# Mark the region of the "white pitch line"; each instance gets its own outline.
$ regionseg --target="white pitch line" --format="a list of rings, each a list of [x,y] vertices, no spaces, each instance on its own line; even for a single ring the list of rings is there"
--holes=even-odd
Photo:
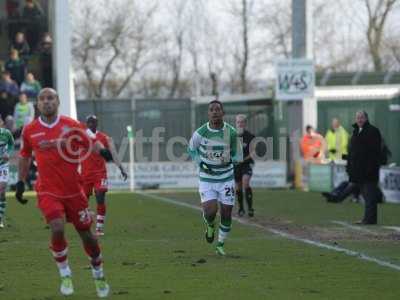
[[[397,232],[400,232],[400,227],[394,226],[383,226],[383,228],[393,230]]]
[[[342,247],[334,246],[324,243],[304,238],[299,237],[295,235],[287,233],[283,231],[270,228],[261,225],[241,218],[234,217],[232,219],[241,224],[258,228],[260,229],[269,231],[269,232],[284,238],[295,241],[300,242],[320,248],[326,249],[338,252],[367,261],[376,263],[380,266],[387,267],[395,270],[400,272],[400,265],[399,265],[370,256],[363,253],[344,248]],[[143,193],[144,192],[135,192],[135,193],[167,203],[188,208],[200,211],[202,210],[200,207],[168,198],[156,195]]]
[[[350,224],[350,223],[342,221],[331,221],[331,223],[343,226],[344,227],[354,230],[359,231],[370,234],[376,235],[378,233],[373,231],[372,231],[362,227]]]
[[[189,241],[194,241],[198,240],[197,238],[189,239],[182,239],[184,238],[176,239],[171,238],[169,239],[133,239],[130,241],[134,242],[153,243],[166,243],[180,241],[186,240],[185,241],[191,240]],[[258,237],[255,237],[251,238],[230,238],[231,241],[246,241],[261,240],[265,240],[265,237],[261,237],[257,238]]]

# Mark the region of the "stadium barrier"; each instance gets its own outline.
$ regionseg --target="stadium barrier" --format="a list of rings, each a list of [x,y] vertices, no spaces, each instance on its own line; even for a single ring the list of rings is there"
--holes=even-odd
[[[190,162],[142,162],[134,164],[134,187],[139,189],[144,188],[198,188],[198,173],[197,168],[194,163]],[[262,161],[255,164],[251,181],[253,187],[274,188],[284,188],[288,187],[287,178],[287,166],[285,161]],[[129,189],[129,179],[126,183],[121,179],[119,169],[113,164],[108,164],[107,169],[110,189]],[[127,162],[124,166],[129,171],[129,165]]]
[[[298,160],[295,164],[295,187],[302,190],[307,191],[326,192],[330,192],[334,187],[339,185],[342,182],[348,180],[345,163],[341,162],[320,164],[306,162],[303,160]]]
[[[197,168],[193,162],[142,162],[134,164],[134,187],[139,189],[146,188],[196,188],[198,184]],[[343,163],[315,164],[306,163],[303,161],[296,161],[295,178],[295,187],[307,191],[321,192],[330,191],[344,181],[349,180]],[[255,164],[252,180],[252,186],[260,188],[287,188],[290,184],[287,180],[287,166],[285,161],[262,161]],[[380,187],[385,197],[385,202],[400,204],[400,167],[393,167],[383,166],[380,170]],[[113,163],[107,164],[109,183],[110,190],[130,189],[130,182],[121,180],[119,169]],[[16,159],[10,160],[9,182],[9,186],[14,185],[18,181]],[[129,163],[123,163],[126,170],[129,170]]]
[[[387,202],[400,204],[400,167],[382,167],[380,170],[380,186],[383,193],[385,197],[385,201]]]

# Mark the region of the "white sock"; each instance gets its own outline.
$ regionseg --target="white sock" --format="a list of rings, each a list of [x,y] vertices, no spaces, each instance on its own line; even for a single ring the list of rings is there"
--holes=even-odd
[[[231,229],[231,227],[230,226],[226,226],[222,224],[220,224],[219,227],[218,242],[223,243],[227,237]]]
[[[97,215],[96,229],[101,230],[103,230],[105,220],[105,216],[99,215]]]
[[[228,232],[225,232],[221,230],[219,230],[218,241],[218,242],[223,243],[224,243],[224,241],[228,235]]]
[[[102,265],[101,265],[97,267],[93,267],[92,265],[92,275],[94,279],[99,279],[104,278],[104,274]]]
[[[57,261],[57,266],[59,270],[59,273],[61,277],[72,276],[72,273],[68,263],[68,260],[65,261],[60,263],[58,262]]]

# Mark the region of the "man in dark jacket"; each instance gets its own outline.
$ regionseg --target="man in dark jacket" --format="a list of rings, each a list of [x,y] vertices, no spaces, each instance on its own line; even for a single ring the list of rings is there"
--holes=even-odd
[[[11,78],[17,82],[18,86],[20,86],[24,80],[25,78],[27,68],[26,65],[25,61],[19,57],[19,53],[17,49],[12,49],[10,52],[10,59],[6,62],[5,67],[6,70],[11,74]]]
[[[377,224],[377,218],[378,188],[381,146],[382,141],[380,131],[369,123],[368,114],[363,111],[356,112],[356,122],[353,126],[354,130],[350,142],[350,148],[347,169],[350,182],[358,185],[361,193],[365,201],[365,205],[364,218],[357,224]]]
[[[18,32],[15,37],[15,38],[11,44],[10,47],[10,52],[12,49],[16,49],[19,53],[19,57],[24,60],[25,60],[26,63],[28,63],[30,52],[29,44],[27,42],[25,38],[25,34],[22,32]]]
[[[25,22],[26,26],[25,32],[26,30],[26,38],[32,52],[36,51],[40,38],[40,34],[43,32],[41,28],[42,27],[42,23],[44,19],[44,14],[42,9],[37,1],[29,0],[25,0],[25,5],[23,8],[22,17]]]

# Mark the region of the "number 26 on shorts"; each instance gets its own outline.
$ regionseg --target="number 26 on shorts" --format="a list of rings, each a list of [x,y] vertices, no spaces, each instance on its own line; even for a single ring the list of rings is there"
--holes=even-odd
[[[228,197],[234,197],[235,195],[235,190],[233,186],[226,186],[224,187],[225,191],[225,196]]]

